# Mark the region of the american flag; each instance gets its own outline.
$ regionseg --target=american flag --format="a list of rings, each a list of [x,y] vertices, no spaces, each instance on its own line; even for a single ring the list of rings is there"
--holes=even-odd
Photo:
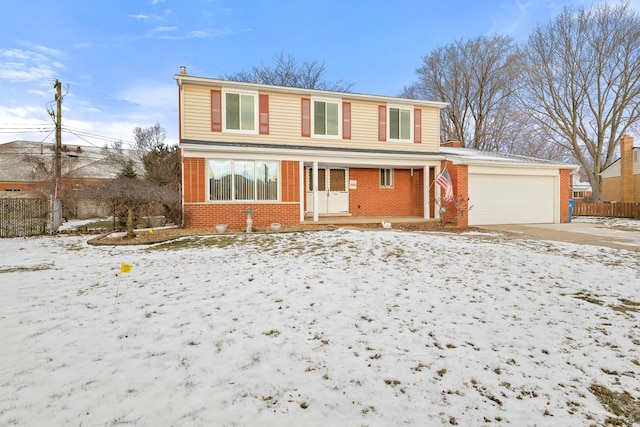
[[[441,188],[443,194],[442,198],[446,201],[454,201],[453,187],[451,179],[447,169],[445,168],[438,176],[435,181]]]

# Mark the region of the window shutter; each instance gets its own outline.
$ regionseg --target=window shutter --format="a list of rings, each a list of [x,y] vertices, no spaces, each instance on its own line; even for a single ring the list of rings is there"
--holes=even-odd
[[[302,98],[301,102],[302,128],[302,137],[311,137],[310,124],[311,124],[310,117],[310,98]]]
[[[259,134],[265,135],[269,135],[269,96],[266,94],[259,94]]]
[[[422,132],[421,119],[422,121],[421,109],[415,109],[414,112],[414,143],[418,144],[422,142],[422,137],[421,130]]]
[[[222,98],[220,90],[211,90],[211,130],[214,132],[222,132]]]
[[[386,115],[387,109],[385,105],[379,105],[378,111],[379,119],[378,117],[379,131],[378,140],[381,141],[386,141]]]
[[[342,102],[342,117],[343,121],[342,126],[343,139],[351,139],[351,102]]]

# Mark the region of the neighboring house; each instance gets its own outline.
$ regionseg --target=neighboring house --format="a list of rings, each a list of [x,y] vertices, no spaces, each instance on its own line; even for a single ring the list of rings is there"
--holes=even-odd
[[[19,140],[0,144],[0,192],[43,192],[54,195],[55,189],[55,181],[53,177],[55,169],[55,145],[51,143],[43,143]],[[58,191],[59,198],[63,199],[63,206],[65,210],[65,216],[79,217],[96,216],[99,206],[86,200],[81,201],[77,200],[81,190],[86,189],[91,186],[117,177],[119,167],[108,161],[103,149],[90,146],[71,146],[63,145],[61,152],[61,166],[62,178]]]
[[[246,210],[252,210],[253,225],[314,223],[325,217],[386,218],[390,217],[437,218],[440,188],[433,182],[446,165],[453,183],[455,198],[468,200],[473,209],[457,225],[539,222],[552,223],[567,222],[570,191],[570,174],[576,166],[514,156],[504,156],[456,147],[439,147],[440,111],[446,103],[361,94],[333,92],[236,82],[189,76],[184,68],[175,78],[179,88],[179,115],[185,225],[191,227],[211,227],[219,223],[242,228],[246,223]]]
[[[640,203],[640,147],[634,147],[634,140],[630,135],[625,134],[620,141],[620,157],[609,166],[601,172],[602,180],[602,197],[603,201],[607,201],[633,203]]]
[[[579,172],[578,172],[571,175],[571,188],[572,198],[577,202],[588,202],[592,201],[593,191],[590,183],[581,181],[582,177],[581,177]]]

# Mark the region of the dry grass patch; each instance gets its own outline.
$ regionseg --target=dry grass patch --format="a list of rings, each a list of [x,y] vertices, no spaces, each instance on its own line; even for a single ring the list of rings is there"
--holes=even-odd
[[[633,423],[640,423],[640,401],[634,399],[631,395],[626,392],[621,393],[610,390],[604,386],[596,384],[592,384],[588,389],[597,397],[600,402],[607,410],[620,418],[608,418],[606,421],[607,425],[622,426],[627,426],[631,427]]]

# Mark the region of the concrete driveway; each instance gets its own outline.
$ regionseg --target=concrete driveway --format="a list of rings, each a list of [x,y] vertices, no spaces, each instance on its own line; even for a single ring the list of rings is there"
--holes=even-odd
[[[623,249],[640,252],[640,229],[617,224],[614,222],[574,222],[562,224],[538,224],[516,225],[499,225],[483,226],[484,229],[507,233],[544,240],[562,241],[572,243],[607,247],[619,249]]]

